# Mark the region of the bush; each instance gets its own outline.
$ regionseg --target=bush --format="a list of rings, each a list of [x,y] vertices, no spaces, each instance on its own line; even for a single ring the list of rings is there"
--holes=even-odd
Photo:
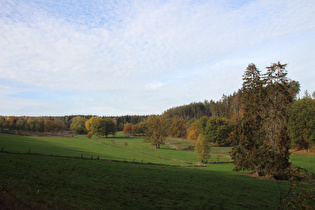
[[[92,133],[89,133],[85,136],[90,139],[93,135]]]

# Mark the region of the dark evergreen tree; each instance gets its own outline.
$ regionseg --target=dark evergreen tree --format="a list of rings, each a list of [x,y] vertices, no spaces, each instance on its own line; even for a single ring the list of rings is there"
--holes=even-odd
[[[262,147],[263,145],[261,129],[262,124],[262,120],[261,116],[262,108],[261,106],[262,102],[262,98],[264,98],[263,88],[263,84],[260,72],[258,68],[253,64],[249,64],[244,73],[243,78],[242,99],[244,111],[243,119],[241,121],[239,142],[235,142],[235,145],[232,150],[231,156],[235,165],[235,171],[244,170],[249,170],[257,172],[261,172],[261,167],[258,161],[263,158],[265,152]]]
[[[242,100],[243,108],[243,116],[238,127],[239,138],[235,138],[238,142],[234,142],[234,146],[231,155],[237,171],[242,170],[250,170],[260,174],[275,174],[283,172],[289,165],[289,151],[290,141],[287,132],[287,124],[289,116],[289,109],[293,101],[294,97],[290,91],[290,82],[287,77],[287,73],[285,69],[286,65],[279,62],[267,67],[267,73],[262,76],[255,65],[251,64],[247,67],[243,76]]]

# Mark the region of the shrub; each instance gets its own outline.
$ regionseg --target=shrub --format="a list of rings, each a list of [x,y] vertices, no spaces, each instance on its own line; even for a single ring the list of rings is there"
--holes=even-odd
[[[87,134],[86,137],[90,139],[93,135],[91,132]]]

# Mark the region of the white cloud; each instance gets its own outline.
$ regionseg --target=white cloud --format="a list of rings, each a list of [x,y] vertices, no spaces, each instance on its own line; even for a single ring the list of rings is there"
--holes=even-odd
[[[145,85],[145,88],[149,90],[156,90],[160,88],[164,85],[162,82],[156,82],[154,83],[153,83]]]
[[[294,49],[298,44],[300,52],[314,52],[314,45],[308,45],[299,38],[304,34],[315,34],[315,21],[313,9],[315,5],[314,1],[262,1],[251,1],[240,4],[230,1],[221,2],[213,1],[176,1],[164,2],[144,1],[121,2],[117,3],[98,1],[93,2],[79,1],[75,3],[64,2],[58,3],[31,1],[1,1],[0,24],[1,29],[0,40],[0,79],[11,81],[31,87],[60,91],[66,90],[73,93],[72,99],[64,102],[69,104],[81,97],[80,92],[87,91],[85,98],[109,97],[104,92],[113,91],[111,95],[121,94],[120,103],[134,104],[133,113],[141,112],[145,109],[147,113],[165,110],[163,103],[167,106],[178,105],[204,99],[218,99],[223,93],[227,95],[241,86],[241,75],[249,62],[257,62],[259,67],[263,68],[273,62],[283,59],[299,71],[310,69],[307,64],[301,68],[296,64],[306,60],[314,60],[314,53],[300,55]],[[105,102],[109,105],[100,105],[93,103],[83,109],[92,111],[96,106],[95,112],[119,114],[125,111],[123,106],[118,109],[114,102]],[[155,91],[154,97],[147,97],[147,91]],[[309,38],[308,42],[315,43],[314,38]],[[307,81],[306,76],[299,79]],[[308,88],[312,85],[308,80]],[[71,105],[80,107],[77,103]]]

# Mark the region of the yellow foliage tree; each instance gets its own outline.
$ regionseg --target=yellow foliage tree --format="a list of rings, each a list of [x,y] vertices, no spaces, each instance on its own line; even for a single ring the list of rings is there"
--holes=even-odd
[[[203,162],[210,158],[210,143],[208,142],[203,134],[200,134],[197,139],[196,145],[195,146],[195,150],[194,150],[196,154],[199,161],[202,162]]]
[[[151,116],[148,120],[148,130],[146,134],[146,140],[150,142],[158,149],[160,148],[160,144],[164,144],[164,139],[167,135],[167,128],[164,117],[156,116]]]
[[[191,140],[195,140],[193,141],[197,140],[198,137],[201,131],[197,126],[197,123],[199,122],[196,121],[194,122],[188,127],[187,132],[187,139]]]

